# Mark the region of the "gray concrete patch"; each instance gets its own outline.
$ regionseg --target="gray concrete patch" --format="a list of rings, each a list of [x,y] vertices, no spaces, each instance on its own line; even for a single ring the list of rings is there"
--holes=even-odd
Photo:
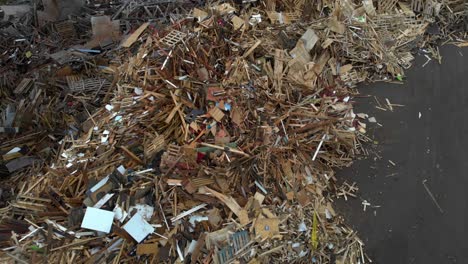
[[[383,127],[368,122],[368,133],[378,144],[368,149],[377,152],[381,160],[372,155],[339,172],[338,177],[349,182],[356,181],[360,188],[360,198],[346,203],[337,200],[338,209],[344,214],[350,225],[355,227],[366,244],[367,251],[376,263],[390,264],[409,263],[468,263],[468,135],[468,49],[460,49],[454,46],[445,46],[440,48],[443,61],[441,66],[434,60],[422,67],[426,60],[422,55],[418,57],[412,69],[408,71],[404,84],[377,83],[360,87],[360,93],[375,96],[383,103],[387,97],[392,103],[406,105],[402,107],[395,107],[393,112],[375,109],[376,103],[373,97],[357,99],[356,113],[363,112],[375,117]],[[432,199],[423,184],[424,179],[428,188],[442,209],[442,214]],[[369,207],[363,213],[362,198],[378,208]],[[397,165],[392,165],[389,160]]]

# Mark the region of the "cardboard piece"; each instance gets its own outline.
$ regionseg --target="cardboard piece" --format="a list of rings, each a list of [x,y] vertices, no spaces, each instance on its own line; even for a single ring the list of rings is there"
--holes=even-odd
[[[158,243],[153,243],[149,244],[138,244],[137,247],[137,255],[141,256],[144,255],[157,255],[159,250],[158,245]]]
[[[271,238],[274,236],[279,234],[279,219],[277,218],[260,218],[256,220],[255,225],[255,231],[256,235],[260,235],[261,239]]]

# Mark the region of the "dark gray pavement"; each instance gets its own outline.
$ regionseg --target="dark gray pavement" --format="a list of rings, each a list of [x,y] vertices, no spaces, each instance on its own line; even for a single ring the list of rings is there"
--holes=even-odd
[[[372,97],[357,100],[356,113],[363,112],[375,117],[383,127],[368,123],[368,135],[379,143],[375,146],[368,149],[377,153],[381,158],[372,155],[339,172],[339,178],[352,182],[357,182],[360,188],[360,198],[346,203],[336,202],[340,212],[344,214],[350,225],[355,227],[366,244],[368,252],[376,264],[392,264],[421,263],[425,264],[468,263],[468,48],[462,49],[452,46],[445,46],[440,49],[444,60],[441,66],[433,60],[422,69],[426,59],[421,56],[417,58],[413,67],[407,73],[407,77],[403,85],[383,83],[361,86],[360,94],[376,96],[383,103],[387,97],[392,103],[406,105],[385,112],[375,108],[376,103]],[[422,184],[424,179],[444,212],[440,212]],[[364,213],[361,199],[365,199],[374,206],[382,206],[379,208],[368,208]],[[393,161],[397,166],[392,165],[389,160]]]

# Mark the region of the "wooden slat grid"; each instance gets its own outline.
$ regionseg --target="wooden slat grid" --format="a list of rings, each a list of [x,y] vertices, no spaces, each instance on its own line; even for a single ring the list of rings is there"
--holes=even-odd
[[[355,70],[353,70],[341,75],[341,78],[344,83],[352,87],[353,86],[359,82],[362,81],[362,77],[361,79],[358,74]]]
[[[167,149],[162,156],[161,161],[161,166],[160,166],[162,171],[165,171],[172,167],[174,167],[178,161],[180,162],[181,151],[181,147],[174,144],[169,144],[171,145],[168,145]]]
[[[393,31],[395,29],[400,28],[404,28],[423,25],[423,21],[416,19],[415,15],[409,14],[399,14],[397,15],[380,15],[373,20],[375,24],[374,28],[378,31],[383,30]]]
[[[378,2],[379,12],[382,13],[392,10],[398,2],[398,0],[379,0]]]
[[[158,152],[162,150],[163,150],[166,145],[166,143],[163,135],[158,135],[160,136],[157,136],[149,143],[145,146],[145,157],[148,158],[152,157],[154,155]]]
[[[50,200],[46,199],[36,199],[33,197],[29,197],[21,195],[22,196],[19,196],[17,200],[11,204],[12,207],[17,209],[20,210],[30,210],[36,212],[34,213],[40,212],[46,210],[47,206],[50,202]]]
[[[187,35],[188,34],[175,30],[172,31],[160,40],[160,42],[161,42],[168,46],[173,46],[175,45],[184,39]]]
[[[170,144],[165,154],[167,154],[167,159],[172,161],[176,161],[179,157],[181,154],[181,147],[173,144]]]
[[[249,243],[250,240],[248,232],[245,230],[243,231],[237,232],[230,236],[229,241],[229,245],[221,249],[217,254],[217,263],[228,263],[233,259],[235,254]]]
[[[223,112],[218,108],[217,107],[213,107],[209,112],[209,113],[213,119],[214,119],[218,122],[220,122],[223,118],[225,116]]]
[[[412,0],[411,5],[412,10],[416,12],[421,12],[423,10],[425,2],[425,0]]]
[[[435,3],[432,1],[430,0],[425,2],[427,3],[425,4],[423,14],[424,12],[424,17],[427,19],[429,19],[434,16],[435,10]]]
[[[28,90],[33,86],[33,80],[29,78],[24,78],[16,88],[14,91],[15,94],[20,94],[27,91]]]
[[[412,52],[406,52],[402,54],[402,55],[398,60],[399,64],[406,69],[407,69],[411,66],[411,62],[414,60],[414,56],[410,53]]]
[[[104,90],[106,88],[110,87],[110,81],[109,83],[106,79],[94,78],[84,78],[74,75],[76,76],[67,76],[67,83],[69,87],[72,92],[96,92],[100,90]]]

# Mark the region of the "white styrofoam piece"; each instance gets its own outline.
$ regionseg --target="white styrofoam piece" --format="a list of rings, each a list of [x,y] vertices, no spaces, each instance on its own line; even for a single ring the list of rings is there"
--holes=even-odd
[[[91,188],[90,187],[90,192],[92,193],[96,191],[106,184],[109,179],[109,176],[107,176],[101,180]]]
[[[129,212],[132,212],[133,209],[136,209],[139,214],[147,221],[149,221],[153,215],[154,209],[153,207],[146,204],[136,204],[136,205],[129,208]]]
[[[114,212],[100,209],[91,207],[87,207],[86,212],[81,225],[82,228],[103,232],[105,233],[109,233],[111,229],[114,217]]]
[[[136,213],[123,227],[123,229],[139,243],[144,240],[147,236],[155,231],[155,229],[147,222],[144,219],[139,213]]]
[[[114,193],[109,193],[107,194],[98,201],[93,207],[96,208],[100,208],[111,199],[114,195]]]

